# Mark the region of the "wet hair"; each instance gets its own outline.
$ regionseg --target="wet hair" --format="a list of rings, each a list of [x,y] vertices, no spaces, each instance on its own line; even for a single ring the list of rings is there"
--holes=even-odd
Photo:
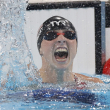
[[[76,31],[72,23],[68,20],[62,17],[58,16],[55,16],[51,17],[44,22],[40,28],[38,32],[37,38],[38,36],[37,44],[39,52],[40,50],[41,44],[43,40],[43,36],[44,36],[46,32],[56,30],[73,30],[76,34]],[[77,41],[77,37],[76,35],[76,39]]]

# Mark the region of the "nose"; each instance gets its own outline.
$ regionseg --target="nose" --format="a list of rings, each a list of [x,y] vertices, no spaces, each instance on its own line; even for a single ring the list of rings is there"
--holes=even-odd
[[[65,39],[64,34],[63,36],[62,34],[57,37],[57,42],[61,44],[66,43],[66,37]]]

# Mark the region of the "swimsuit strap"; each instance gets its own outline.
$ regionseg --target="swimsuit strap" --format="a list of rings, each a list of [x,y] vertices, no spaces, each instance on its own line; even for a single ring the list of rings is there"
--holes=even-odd
[[[77,75],[74,75],[74,81],[77,82],[78,80],[79,79],[75,76]]]
[[[75,83],[78,82],[78,77],[74,74],[76,73],[73,73],[74,77],[74,81]]]
[[[74,73],[74,79],[75,83],[78,83],[78,78]],[[83,85],[87,85],[86,82],[82,81],[77,85],[81,85],[79,84]]]

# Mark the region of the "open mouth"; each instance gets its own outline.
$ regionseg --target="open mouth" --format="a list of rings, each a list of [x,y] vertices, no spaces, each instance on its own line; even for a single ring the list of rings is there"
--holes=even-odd
[[[66,60],[68,56],[68,52],[66,48],[59,48],[55,50],[54,55],[56,60],[62,62],[62,61],[66,61]]]

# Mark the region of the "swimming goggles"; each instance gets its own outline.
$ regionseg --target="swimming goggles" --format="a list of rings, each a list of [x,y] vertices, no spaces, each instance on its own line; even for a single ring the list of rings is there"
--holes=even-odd
[[[70,31],[64,31],[63,33],[59,33],[54,31],[49,31],[51,32],[47,32],[44,36],[43,39],[50,41],[55,39],[56,38],[60,35],[62,35],[66,38],[70,40],[72,40],[76,39],[76,34],[74,32]]]

